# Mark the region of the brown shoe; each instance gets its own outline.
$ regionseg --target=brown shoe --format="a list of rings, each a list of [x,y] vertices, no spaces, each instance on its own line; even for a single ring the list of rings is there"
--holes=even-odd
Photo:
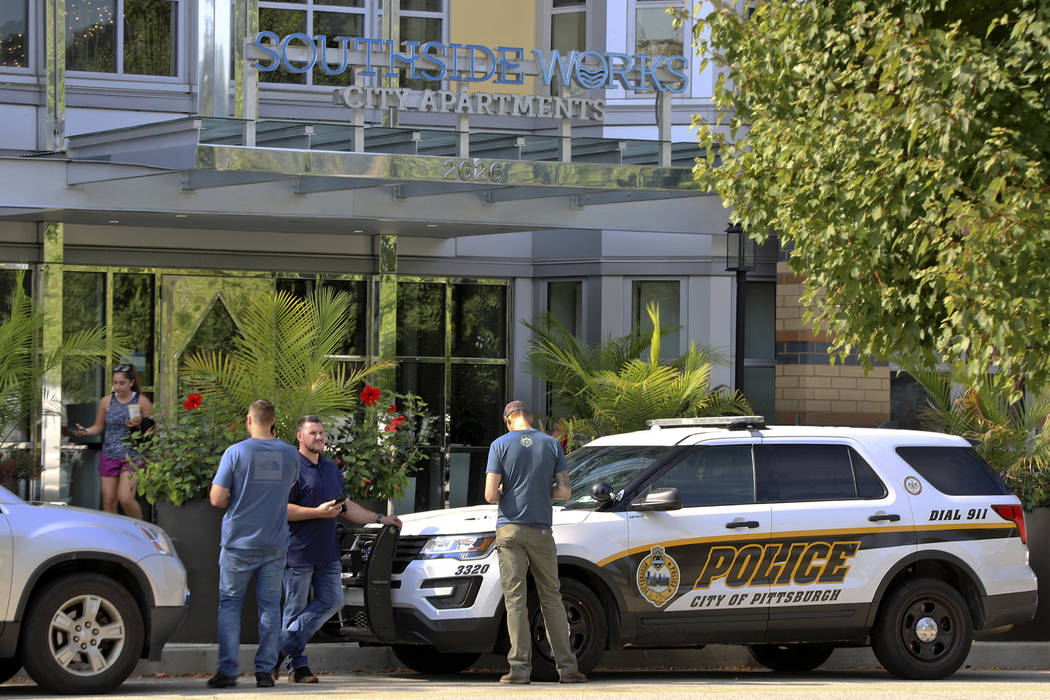
[[[500,677],[499,682],[502,684],[530,684],[530,677],[525,675],[518,675],[512,672],[510,672]]]
[[[587,677],[584,673],[578,672],[570,672],[561,674],[560,679],[560,683],[582,683],[587,682]]]

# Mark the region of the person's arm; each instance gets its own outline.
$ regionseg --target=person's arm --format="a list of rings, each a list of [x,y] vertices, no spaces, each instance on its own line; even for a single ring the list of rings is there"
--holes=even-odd
[[[298,521],[311,519],[328,518],[335,518],[340,514],[342,506],[341,502],[333,499],[314,507],[309,507],[290,502],[287,506],[287,517],[288,521]]]
[[[226,488],[215,483],[212,483],[210,488],[209,499],[212,506],[224,509],[229,506],[231,493],[230,489]]]
[[[486,474],[485,489],[484,493],[486,502],[491,503],[498,503],[502,495],[501,485],[502,479],[502,475],[498,473],[488,472]]]
[[[391,525],[400,529],[402,526],[402,521],[395,515],[386,515],[370,511],[357,503],[348,498],[345,500],[346,512],[342,514],[344,518],[354,523],[358,524],[379,523],[385,525]]]
[[[70,431],[71,434],[78,437],[93,435],[101,435],[104,430],[106,415],[111,397],[108,395],[100,399],[95,422],[90,426],[85,428],[78,423],[75,430]]]
[[[552,489],[552,498],[555,500],[564,500],[571,497],[572,492],[567,471],[560,471],[555,473],[555,484]]]

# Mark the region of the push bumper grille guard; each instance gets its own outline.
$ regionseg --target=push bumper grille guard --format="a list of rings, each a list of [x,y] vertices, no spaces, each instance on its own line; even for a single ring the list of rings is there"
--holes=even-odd
[[[391,597],[392,570],[399,537],[397,528],[383,525],[371,546],[368,556],[364,558],[363,569],[360,574],[363,584],[365,620],[351,620],[350,624],[358,628],[363,621],[378,642],[395,642],[398,636],[393,613]]]

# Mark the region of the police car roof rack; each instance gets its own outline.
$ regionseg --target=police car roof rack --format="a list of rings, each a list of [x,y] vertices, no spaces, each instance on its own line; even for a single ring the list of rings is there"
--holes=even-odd
[[[723,428],[729,430],[753,430],[765,428],[764,416],[726,416],[673,418],[648,420],[647,424],[651,429],[656,430],[663,428],[680,427],[692,427]]]

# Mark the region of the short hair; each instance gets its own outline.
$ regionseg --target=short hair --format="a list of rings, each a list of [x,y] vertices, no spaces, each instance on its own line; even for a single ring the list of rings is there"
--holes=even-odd
[[[316,415],[309,414],[303,416],[297,421],[296,428],[296,432],[301,432],[305,424],[310,423],[317,423],[323,426],[323,421]]]
[[[265,399],[258,399],[249,406],[249,411],[255,421],[263,425],[272,424],[275,418],[275,411],[273,403]]]
[[[531,420],[532,414],[525,402],[518,400],[514,400],[507,404],[502,415],[505,419],[510,417],[514,413],[521,411],[526,419]]]

